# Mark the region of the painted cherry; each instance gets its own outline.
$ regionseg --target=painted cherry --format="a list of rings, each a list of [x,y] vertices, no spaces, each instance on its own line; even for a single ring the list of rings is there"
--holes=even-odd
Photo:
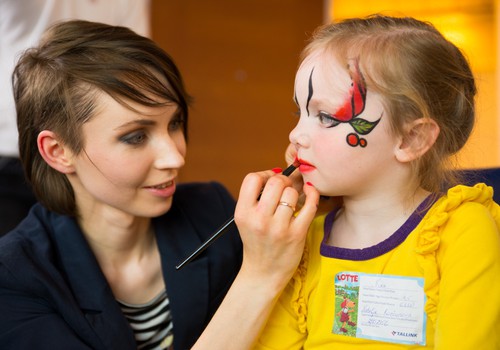
[[[359,138],[358,134],[354,133],[349,133],[346,138],[347,143],[351,146],[354,147],[358,146],[359,145],[361,147],[366,147],[367,143],[366,139],[362,138]]]
[[[358,135],[354,133],[351,133],[347,135],[346,140],[349,145],[353,147],[357,146],[359,142],[359,137]]]

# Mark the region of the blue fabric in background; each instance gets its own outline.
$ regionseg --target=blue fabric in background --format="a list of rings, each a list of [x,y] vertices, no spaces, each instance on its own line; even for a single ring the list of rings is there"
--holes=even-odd
[[[488,185],[493,187],[494,191],[494,197],[495,202],[500,203],[500,167],[493,167],[495,168],[471,169],[465,169],[458,172],[462,179],[466,185],[472,185],[483,182]]]

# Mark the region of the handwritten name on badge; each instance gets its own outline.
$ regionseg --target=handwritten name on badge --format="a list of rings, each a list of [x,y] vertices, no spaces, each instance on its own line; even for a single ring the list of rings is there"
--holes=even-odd
[[[425,345],[426,315],[424,311],[425,299],[425,294],[423,290],[423,278],[349,272],[343,272],[336,275],[335,280],[335,315],[332,333],[361,338],[405,344],[412,344]]]

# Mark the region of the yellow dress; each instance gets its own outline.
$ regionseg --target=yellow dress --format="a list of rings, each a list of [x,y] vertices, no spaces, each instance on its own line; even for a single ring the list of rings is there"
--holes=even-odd
[[[463,186],[453,187],[426,210],[424,202],[400,229],[387,240],[375,246],[364,249],[347,249],[328,246],[322,241],[330,231],[333,213],[316,218],[310,228],[306,247],[300,266],[279,299],[255,348],[260,349],[361,349],[365,350],[418,349],[474,350],[500,349],[500,208],[492,199],[493,189],[481,183],[473,187]]]

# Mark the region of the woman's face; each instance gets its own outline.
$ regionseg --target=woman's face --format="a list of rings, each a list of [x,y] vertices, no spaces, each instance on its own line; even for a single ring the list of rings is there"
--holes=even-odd
[[[304,61],[297,72],[295,83],[295,99],[300,111],[299,121],[290,134],[290,141],[297,147],[297,157],[301,164],[299,168],[305,181],[311,182],[323,195],[338,196],[354,195],[377,189],[389,185],[390,171],[396,171],[399,165],[394,156],[394,152],[398,145],[399,139],[390,131],[389,118],[384,109],[381,97],[367,89],[362,72],[358,66],[357,60],[351,60],[342,64],[333,59],[332,55],[321,51],[312,52]]]
[[[129,103],[136,111],[126,108],[104,92],[97,100],[97,111],[94,117],[82,126],[82,135],[85,149],[73,158],[75,172],[68,177],[74,189],[79,213],[100,213],[107,208],[113,208],[135,216],[144,217],[153,217],[163,214],[170,209],[175,188],[175,183],[179,170],[185,164],[186,143],[183,131],[184,121],[175,104],[168,106],[152,108],[133,103]]]

